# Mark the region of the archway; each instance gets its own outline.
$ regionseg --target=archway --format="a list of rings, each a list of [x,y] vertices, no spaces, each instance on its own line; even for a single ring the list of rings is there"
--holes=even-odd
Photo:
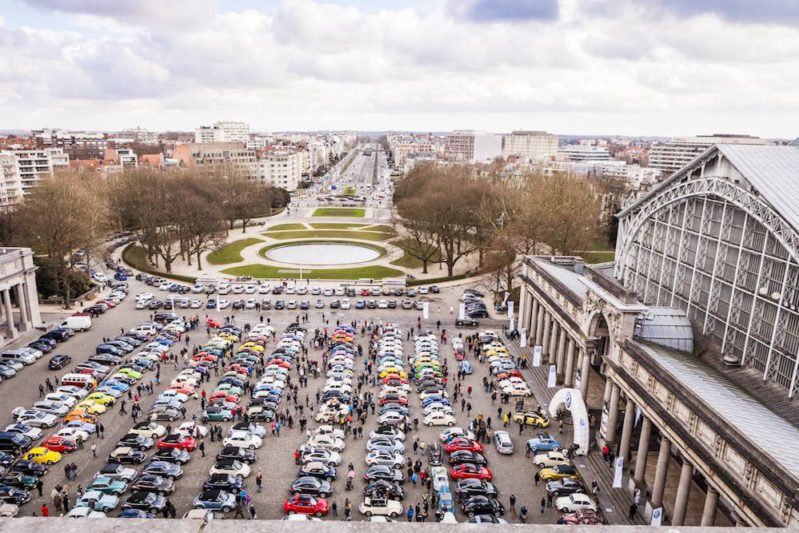
[[[586,406],[582,396],[579,390],[574,388],[564,388],[557,391],[550,402],[549,407],[549,411],[550,417],[555,417],[564,408],[570,412],[572,417],[574,430],[573,442],[579,446],[575,452],[578,455],[585,455],[588,450],[590,440],[588,414]]]

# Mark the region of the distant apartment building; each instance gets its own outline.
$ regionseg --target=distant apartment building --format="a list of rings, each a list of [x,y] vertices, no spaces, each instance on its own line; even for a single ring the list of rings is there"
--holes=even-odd
[[[731,134],[715,134],[684,138],[677,138],[665,143],[653,145],[650,150],[649,157],[649,166],[660,170],[663,176],[667,176],[680,169],[698,157],[713,145],[722,144],[766,145],[769,141],[757,137]]]
[[[649,167],[642,167],[636,164],[628,164],[624,161],[618,160],[613,160],[595,163],[595,168],[598,174],[605,178],[615,179],[623,181],[629,189],[638,191],[644,189],[657,182],[660,175],[660,170]]]
[[[577,145],[566,145],[560,148],[558,152],[559,158],[567,160],[574,163],[589,162],[607,161],[611,160],[611,156],[606,146],[598,146],[583,144]]]
[[[18,170],[16,158],[13,154],[0,152],[0,211],[4,212],[10,210],[22,200],[23,193],[22,182]]]
[[[42,180],[52,177],[56,170],[69,168],[69,158],[60,147],[34,150],[4,151],[0,153],[0,177],[2,181],[0,185],[0,208],[5,209],[12,207],[20,202],[24,194],[26,194]]]
[[[445,157],[454,162],[477,163],[491,162],[496,158],[502,156],[502,136],[491,132],[462,131],[454,131],[448,134],[445,139]]]
[[[431,138],[429,136],[401,135],[392,135],[388,137],[389,149],[394,165],[398,168],[404,167],[408,158],[424,157],[429,156],[434,154],[435,148]]]
[[[295,191],[298,187],[302,176],[303,160],[303,152],[293,151],[280,151],[276,150],[267,152],[258,160],[258,179],[265,185],[270,185],[284,189],[288,191]]]
[[[143,144],[158,144],[159,140],[159,133],[138,127],[117,132],[116,139],[130,139],[135,142]]]
[[[543,160],[553,158],[557,155],[559,144],[558,136],[542,131],[515,131],[504,136],[502,142],[502,155],[507,157],[512,156],[520,158],[526,161],[532,161]]]
[[[102,170],[107,174],[122,172],[129,169],[136,169],[139,165],[139,160],[137,155],[132,149],[126,148],[107,148],[105,151]]]
[[[109,142],[106,134],[99,132],[74,131],[58,129],[45,128],[31,131],[36,142],[36,146],[40,148],[62,148],[67,157],[74,159],[80,159],[101,158]]]
[[[189,169],[208,170],[213,170],[221,168],[228,168],[250,179],[258,179],[258,161],[255,151],[246,149],[244,142],[231,142],[227,143],[188,143],[176,146],[171,157],[181,166]]]
[[[221,143],[238,142],[247,143],[249,140],[249,125],[243,122],[225,121],[219,121],[210,126],[201,126],[195,130],[195,143]]]

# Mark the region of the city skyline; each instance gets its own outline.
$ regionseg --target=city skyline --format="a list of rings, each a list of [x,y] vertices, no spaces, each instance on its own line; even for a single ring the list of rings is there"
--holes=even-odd
[[[137,126],[158,130],[190,130],[216,119],[244,120],[256,131],[356,130],[361,131],[445,131],[470,128],[497,132],[531,128],[584,135],[683,136],[715,132],[751,134],[769,138],[795,138],[799,97],[796,93],[799,7],[789,2],[772,0],[750,10],[747,2],[706,2],[701,5],[674,0],[641,3],[576,0],[388,2],[345,0],[324,3],[309,0],[198,2],[189,14],[148,1],[122,6],[87,0],[0,0],[0,67],[6,74],[0,82],[0,112],[5,130],[51,127],[112,131]]]

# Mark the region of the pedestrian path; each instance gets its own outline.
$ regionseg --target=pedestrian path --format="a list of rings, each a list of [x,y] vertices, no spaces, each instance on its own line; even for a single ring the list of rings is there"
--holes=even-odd
[[[592,482],[596,480],[600,489],[598,494],[595,498],[608,524],[629,525],[640,525],[646,523],[639,513],[631,521],[628,517],[629,507],[632,502],[633,495],[626,487],[626,477],[623,481],[623,488],[612,488],[614,471],[603,459],[601,455],[595,451],[591,451],[585,456],[576,456],[574,463],[587,489],[590,489]],[[548,364],[540,367],[528,367],[522,371],[537,402],[546,409],[554,395],[560,387],[551,388],[547,387],[548,375]],[[570,423],[564,423],[562,434],[554,435],[567,448],[572,442],[572,428]],[[531,361],[530,348],[521,348],[517,341],[505,340],[506,344],[515,355],[528,354],[528,361]],[[557,432],[557,428],[554,424],[549,430],[553,433]]]

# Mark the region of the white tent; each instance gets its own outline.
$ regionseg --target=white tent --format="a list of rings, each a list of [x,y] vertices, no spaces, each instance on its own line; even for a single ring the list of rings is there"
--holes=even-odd
[[[570,412],[572,416],[574,429],[574,436],[573,441],[580,447],[574,452],[578,455],[586,455],[589,445],[589,428],[587,408],[579,390],[572,388],[562,388],[553,397],[550,403],[549,408],[550,417],[554,418],[563,407]]]

